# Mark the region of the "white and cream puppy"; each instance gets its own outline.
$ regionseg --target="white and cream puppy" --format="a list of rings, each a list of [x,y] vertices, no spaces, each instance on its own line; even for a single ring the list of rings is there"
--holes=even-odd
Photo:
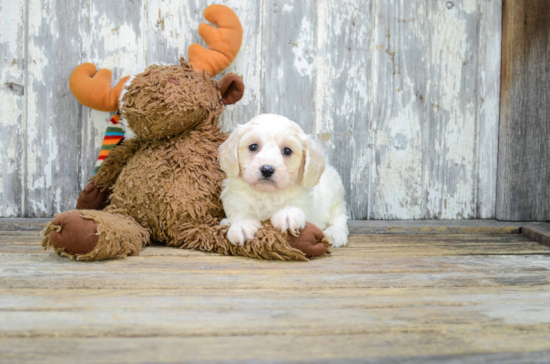
[[[294,232],[304,228],[307,221],[320,228],[336,248],[347,244],[348,234],[345,192],[340,176],[334,168],[325,164],[321,149],[311,137],[305,134],[299,125],[283,116],[272,114],[261,114],[243,125],[239,125],[226,141],[219,147],[218,156],[222,170],[227,174],[228,178],[224,180],[221,197],[227,218],[220,223],[229,226],[228,239],[234,244],[243,244],[254,237],[256,233],[262,226],[261,222],[270,219],[273,226],[283,232],[287,230]]]

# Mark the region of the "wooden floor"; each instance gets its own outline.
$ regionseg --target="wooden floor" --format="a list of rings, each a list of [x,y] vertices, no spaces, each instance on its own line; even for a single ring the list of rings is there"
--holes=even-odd
[[[344,361],[395,363],[458,362],[476,363],[489,362],[509,363],[550,361],[550,248],[532,241],[520,234],[386,234],[352,235],[348,247],[335,249],[331,256],[306,263],[273,262],[222,256],[157,246],[146,248],[139,257],[91,263],[75,262],[41,250],[37,231],[12,230],[0,233],[0,363],[31,362],[121,362],[242,361]]]

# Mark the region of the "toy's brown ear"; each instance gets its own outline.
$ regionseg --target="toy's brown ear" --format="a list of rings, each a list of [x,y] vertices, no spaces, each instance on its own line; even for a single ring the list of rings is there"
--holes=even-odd
[[[217,83],[217,87],[220,91],[222,98],[221,100],[224,105],[234,104],[239,101],[242,97],[244,93],[244,84],[242,80],[238,75],[234,74],[227,74]]]

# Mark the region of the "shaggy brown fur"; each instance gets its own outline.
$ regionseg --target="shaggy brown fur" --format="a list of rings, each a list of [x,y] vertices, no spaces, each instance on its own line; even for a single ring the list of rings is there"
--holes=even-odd
[[[124,118],[137,136],[144,140],[158,139],[173,136],[200,124],[207,120],[211,123],[217,122],[217,118],[223,110],[223,106],[220,102],[220,93],[216,86],[216,82],[210,79],[208,74],[196,72],[181,58],[181,66],[167,66],[153,65],[133,79],[122,99],[121,110]]]
[[[94,220],[99,238],[97,244],[90,252],[81,255],[70,251],[71,241],[57,242],[52,234],[66,228],[53,222],[46,231],[43,243],[45,249],[52,245],[59,254],[82,260],[96,260],[139,254],[140,249],[152,239],[177,247],[264,259],[291,260],[307,260],[305,253],[289,245],[287,233],[277,231],[267,222],[254,239],[241,246],[232,245],[226,237],[227,227],[218,226],[224,214],[220,197],[222,180],[227,176],[221,171],[217,158],[217,148],[226,138],[217,126],[219,116],[223,110],[222,97],[218,87],[222,86],[227,90],[231,89],[224,80],[217,83],[209,78],[207,74],[194,71],[182,60],[182,66],[152,66],[134,78],[128,86],[122,100],[121,113],[138,137],[125,141],[111,152],[92,181],[103,191],[110,191],[110,205],[103,211],[80,211],[79,216],[63,220],[67,224],[82,224],[79,218]],[[319,244],[316,234],[304,234],[304,239],[295,246],[320,246],[322,255],[329,244],[324,237]]]

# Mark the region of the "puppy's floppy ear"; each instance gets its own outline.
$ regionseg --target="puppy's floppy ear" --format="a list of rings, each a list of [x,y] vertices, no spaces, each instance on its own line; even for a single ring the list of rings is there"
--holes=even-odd
[[[238,159],[238,150],[239,142],[246,129],[245,125],[238,125],[236,129],[232,132],[227,140],[219,146],[218,151],[218,160],[219,160],[221,169],[226,173],[228,177],[238,177],[240,170]]]
[[[306,136],[304,143],[304,157],[305,161],[304,166],[304,171],[302,181],[302,185],[307,188],[311,188],[318,184],[321,177],[325,169],[325,164],[321,148],[310,136]]]

